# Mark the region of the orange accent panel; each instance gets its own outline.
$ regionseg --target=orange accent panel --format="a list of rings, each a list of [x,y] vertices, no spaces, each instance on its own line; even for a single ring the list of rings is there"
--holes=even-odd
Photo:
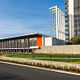
[[[37,39],[37,46],[41,47],[42,45],[42,36],[38,36]]]

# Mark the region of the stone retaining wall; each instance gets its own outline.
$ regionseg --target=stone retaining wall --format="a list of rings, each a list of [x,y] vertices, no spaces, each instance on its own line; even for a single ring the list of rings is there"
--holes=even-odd
[[[58,54],[80,54],[80,45],[63,45],[61,46],[57,46],[47,47],[43,47],[40,49],[34,50],[34,53],[45,53]]]

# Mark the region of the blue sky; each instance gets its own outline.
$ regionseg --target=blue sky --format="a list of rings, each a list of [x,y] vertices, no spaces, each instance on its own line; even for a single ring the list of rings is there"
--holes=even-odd
[[[62,9],[64,12],[64,4],[65,0],[0,0],[0,38],[9,37],[21,35],[31,33],[35,33],[37,32],[47,34],[51,33],[49,31],[50,27],[49,29],[50,24],[49,13],[49,7],[53,6],[58,5],[58,7]]]

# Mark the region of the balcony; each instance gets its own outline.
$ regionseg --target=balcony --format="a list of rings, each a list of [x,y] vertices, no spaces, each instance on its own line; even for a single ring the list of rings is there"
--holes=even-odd
[[[69,20],[65,20],[65,22],[69,22]]]
[[[69,31],[69,29],[65,29],[65,31]]]
[[[65,15],[67,13],[68,15],[68,11],[65,11]]]
[[[69,38],[66,38],[67,41],[69,41]]]
[[[65,2],[65,5],[68,5],[68,0]]]
[[[65,24],[65,27],[69,27],[68,23],[66,26]]]
[[[69,36],[69,33],[64,34],[67,36]]]
[[[69,18],[69,15],[66,15],[65,18]]]
[[[66,6],[65,9],[68,9],[68,6]]]

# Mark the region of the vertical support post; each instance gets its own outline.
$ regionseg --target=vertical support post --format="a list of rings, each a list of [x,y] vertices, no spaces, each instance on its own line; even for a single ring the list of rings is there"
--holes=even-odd
[[[56,5],[56,38],[58,38],[58,9]]]
[[[52,20],[53,22],[52,17],[52,11],[50,9],[50,36],[52,36]]]
[[[25,54],[25,37],[24,40],[23,51]]]
[[[28,54],[29,52],[30,44],[29,37],[28,40]]]

